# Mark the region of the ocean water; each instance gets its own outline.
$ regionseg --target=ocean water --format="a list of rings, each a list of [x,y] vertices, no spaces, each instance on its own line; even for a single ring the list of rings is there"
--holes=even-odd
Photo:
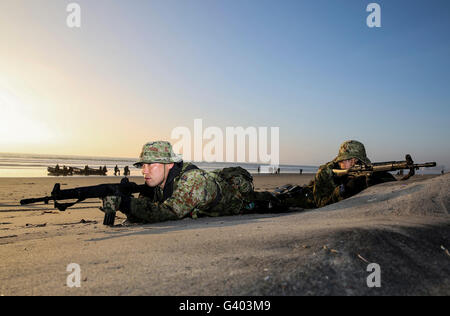
[[[23,154],[0,153],[0,177],[49,177],[47,170],[49,166],[54,167],[57,163],[62,168],[63,166],[70,167],[84,168],[87,165],[92,168],[97,169],[101,166],[106,166],[108,170],[107,176],[114,176],[114,167],[117,165],[120,169],[122,176],[125,165],[130,167],[131,176],[141,176],[141,170],[132,166],[137,158],[122,158],[100,157],[84,157],[57,155]],[[261,173],[273,173],[275,170],[271,166],[248,163],[194,162],[198,167],[209,171],[222,168],[240,166],[254,174],[258,173],[259,166]],[[319,166],[291,165],[280,165],[280,174],[299,174],[301,168],[305,174],[313,174],[317,172]],[[417,171],[416,174],[439,174],[443,168],[441,165],[436,167],[424,169]],[[409,171],[405,170],[405,174]]]
[[[92,168],[97,169],[101,166],[106,166],[108,170],[107,176],[114,176],[114,167],[117,165],[120,169],[122,176],[125,165],[130,167],[131,176],[141,176],[141,170],[132,166],[137,158],[122,158],[100,157],[84,157],[57,155],[23,154],[0,153],[0,177],[49,177],[47,167],[54,167],[57,163],[62,168],[63,166],[70,167],[84,168],[87,165]],[[261,173],[273,173],[273,168],[269,166],[248,163],[194,162],[200,168],[207,170],[213,170],[228,167],[241,166],[253,174],[258,173],[259,166]],[[280,173],[300,173],[300,169],[303,169],[303,174],[316,173],[319,167],[315,166],[289,165],[279,165]]]

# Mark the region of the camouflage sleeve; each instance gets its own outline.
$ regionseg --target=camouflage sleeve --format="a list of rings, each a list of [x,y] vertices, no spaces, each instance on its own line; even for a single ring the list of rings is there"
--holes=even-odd
[[[150,223],[159,222],[169,220],[174,220],[184,218],[192,213],[196,215],[198,211],[206,210],[212,203],[215,199],[218,193],[216,184],[213,179],[208,179],[207,175],[201,170],[193,170],[182,176],[178,183],[177,187],[172,196],[163,202],[153,202],[148,198],[142,198],[132,199],[131,204],[131,214],[136,217]]]
[[[153,199],[146,197],[141,197],[137,198],[132,198],[131,200],[130,213],[135,217],[148,223],[153,223],[165,221],[178,219],[178,217],[163,203],[154,202]]]
[[[331,166],[328,164],[321,167],[315,177],[313,189],[314,200],[317,208],[322,207],[327,205],[341,201],[343,198],[340,193],[340,187],[335,183]]]

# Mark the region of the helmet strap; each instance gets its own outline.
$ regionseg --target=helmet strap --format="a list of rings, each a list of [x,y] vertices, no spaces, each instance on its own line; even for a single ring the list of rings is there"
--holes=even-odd
[[[164,186],[161,188],[164,189],[166,178],[166,164],[162,164],[164,165],[164,177],[162,182],[160,183],[163,184],[164,182]]]

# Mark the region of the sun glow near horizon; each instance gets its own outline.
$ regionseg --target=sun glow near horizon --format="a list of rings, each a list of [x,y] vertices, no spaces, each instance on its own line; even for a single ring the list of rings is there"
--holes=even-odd
[[[280,127],[280,163],[320,164],[335,156],[339,144],[348,139],[357,139],[365,143],[373,160],[396,160],[407,150],[421,160],[436,160],[450,165],[448,145],[449,128],[447,123],[449,91],[445,84],[449,68],[448,41],[442,41],[442,30],[448,29],[448,10],[420,2],[410,3],[386,2],[383,6],[386,19],[381,30],[369,29],[366,24],[366,6],[357,2],[327,3],[312,1],[287,1],[280,4],[274,2],[248,1],[238,6],[228,2],[143,1],[130,6],[123,2],[80,0],[82,28],[74,29],[67,26],[66,2],[13,0],[0,2],[5,17],[0,22],[0,152],[122,157],[136,157],[145,143],[152,140],[170,140],[171,131],[178,127],[192,128],[195,119],[202,118],[206,127],[217,127],[225,131],[226,127]],[[399,118],[405,119],[411,127],[406,134]]]
[[[44,122],[36,119],[33,114],[36,110],[35,108],[25,101],[20,98],[11,91],[7,89],[0,87],[0,106],[2,109],[0,128],[0,146],[2,149],[17,148],[17,146],[36,145],[56,141],[57,137]]]
[[[74,121],[65,119],[71,117],[67,110],[61,109],[52,110],[52,105],[46,103],[37,96],[33,96],[28,90],[20,94],[13,90],[0,85],[0,107],[2,115],[0,117],[0,152],[20,153],[31,154],[35,153],[44,154],[84,155],[88,156],[106,153],[105,146],[108,142],[108,138],[112,138],[107,132],[101,133],[102,126],[95,126],[88,120],[79,119],[76,128],[71,127]],[[131,152],[112,152],[103,156],[130,156]]]

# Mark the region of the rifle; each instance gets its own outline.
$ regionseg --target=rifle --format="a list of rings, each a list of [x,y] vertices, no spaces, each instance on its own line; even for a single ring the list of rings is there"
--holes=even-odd
[[[128,178],[123,178],[119,184],[105,184],[61,190],[59,182],[55,184],[50,196],[36,198],[24,199],[20,201],[21,205],[33,204],[34,203],[43,202],[48,205],[49,201],[54,201],[54,207],[60,211],[64,211],[68,208],[86,199],[95,198],[103,198],[109,196],[128,196],[134,193],[140,193],[146,195],[153,193],[153,189],[144,184],[145,185],[139,185],[133,182],[129,182]],[[104,225],[113,226],[115,219],[115,212],[105,212],[105,215],[103,223]],[[68,200],[71,199],[77,199],[77,201],[73,203],[59,203],[58,200]]]
[[[333,169],[333,173],[334,173],[338,176],[342,176],[346,175],[353,176],[368,176],[375,172],[390,171],[409,169],[409,174],[405,176],[400,180],[406,180],[415,174],[415,170],[419,170],[419,168],[435,167],[437,162],[430,162],[419,164],[414,164],[411,155],[407,154],[404,161],[395,161],[374,163],[369,165],[362,164],[358,164],[349,169],[343,170],[337,169]]]

